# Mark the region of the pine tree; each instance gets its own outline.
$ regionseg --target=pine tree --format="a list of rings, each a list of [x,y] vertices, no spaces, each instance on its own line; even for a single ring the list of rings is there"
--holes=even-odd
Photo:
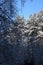
[[[2,8],[5,12],[5,13],[11,17],[15,16],[17,12],[16,7],[16,0],[5,0],[3,1],[4,0],[0,1],[0,8]]]

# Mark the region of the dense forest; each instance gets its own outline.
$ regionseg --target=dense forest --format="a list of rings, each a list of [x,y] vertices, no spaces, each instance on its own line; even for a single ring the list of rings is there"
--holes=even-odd
[[[11,0],[4,1],[6,2],[2,2],[2,0],[0,2],[1,3],[0,6],[0,65],[43,65],[43,10],[39,11],[39,13],[34,13],[34,14],[29,16],[27,20],[22,16],[18,15],[17,14],[17,10],[15,8],[17,7],[14,7],[14,11],[13,9],[12,2],[14,0],[9,1]],[[24,0],[22,3],[24,4]],[[13,15],[14,17],[12,20]],[[14,3],[16,3],[15,0]],[[3,3],[3,5],[1,4]],[[10,8],[11,6],[12,8]],[[28,23],[25,23],[26,22]]]

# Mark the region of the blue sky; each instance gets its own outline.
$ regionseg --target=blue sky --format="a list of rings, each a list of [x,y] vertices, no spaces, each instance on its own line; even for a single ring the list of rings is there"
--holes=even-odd
[[[27,19],[28,18],[30,14],[38,13],[42,8],[43,10],[43,0],[33,0],[32,2],[29,0],[27,0],[27,1],[24,6],[23,8],[22,6],[22,10],[21,12],[21,7],[20,0],[18,0],[18,6],[19,12],[18,13],[19,15],[23,15],[25,19],[26,18]]]

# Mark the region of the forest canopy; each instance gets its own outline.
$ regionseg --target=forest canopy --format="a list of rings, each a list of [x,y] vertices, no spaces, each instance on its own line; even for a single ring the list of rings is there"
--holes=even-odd
[[[43,65],[43,10],[42,10],[37,13],[32,14],[27,18],[29,19],[25,19],[24,16],[18,14],[17,1],[18,0],[0,0],[0,65]],[[27,0],[20,0],[21,4],[20,2],[22,8],[23,6],[24,8],[24,5],[26,1]],[[34,0],[29,0],[32,1]],[[26,9],[27,11],[27,8]]]

